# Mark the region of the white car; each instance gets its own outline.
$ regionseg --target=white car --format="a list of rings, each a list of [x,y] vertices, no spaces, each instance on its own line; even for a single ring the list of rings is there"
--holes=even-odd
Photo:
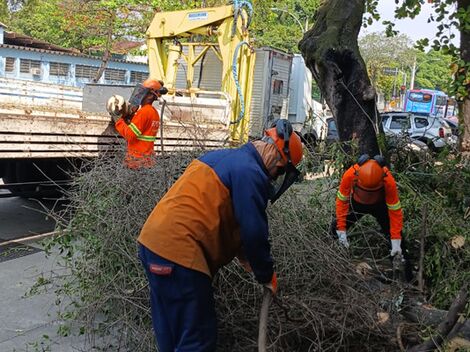
[[[418,115],[406,112],[388,112],[381,114],[382,122],[385,133],[389,135],[406,135],[415,140],[418,140],[427,144],[432,150],[436,151],[446,146],[454,147],[456,145],[457,141],[448,123],[441,118],[422,115]]]

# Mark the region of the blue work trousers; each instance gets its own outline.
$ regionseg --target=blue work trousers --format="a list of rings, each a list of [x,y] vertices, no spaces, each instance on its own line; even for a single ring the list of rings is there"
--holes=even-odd
[[[143,264],[149,283],[151,304],[152,322],[158,346],[160,352],[211,352],[216,350],[217,328],[213,291],[210,277],[200,272],[188,269],[165,259],[155,254],[139,243],[139,256]]]

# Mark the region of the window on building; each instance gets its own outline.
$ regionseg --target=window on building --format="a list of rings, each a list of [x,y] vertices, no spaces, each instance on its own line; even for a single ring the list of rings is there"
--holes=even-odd
[[[281,80],[274,80],[273,87],[273,94],[282,94],[283,90],[283,81]]]
[[[76,65],[75,72],[76,79],[77,78],[84,78],[89,79],[91,80],[95,78],[98,72],[98,67],[89,66],[85,65]]]
[[[5,66],[5,72],[14,72],[15,68],[15,58],[10,57],[6,57]]]
[[[105,80],[107,81],[111,81],[124,82],[125,80],[125,70],[113,69],[106,69],[105,72]]]
[[[21,73],[25,73],[40,74],[41,67],[41,63],[39,60],[21,59],[20,60],[20,71]]]
[[[63,63],[51,62],[50,65],[50,75],[55,76],[67,77],[69,74],[70,68],[70,64]]]
[[[130,76],[130,83],[134,84],[143,82],[148,77],[148,73],[147,72],[131,71]]]

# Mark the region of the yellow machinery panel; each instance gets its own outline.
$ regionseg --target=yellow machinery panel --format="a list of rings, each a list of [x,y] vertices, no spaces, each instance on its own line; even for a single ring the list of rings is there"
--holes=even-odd
[[[245,142],[248,137],[248,130],[250,115],[250,107],[252,92],[252,80],[255,62],[255,54],[249,43],[249,35],[246,25],[249,21],[246,10],[236,9],[232,5],[219,7],[156,13],[146,33],[148,50],[150,77],[164,81],[170,95],[176,94],[175,85],[179,59],[183,58],[187,64],[186,77],[187,87],[186,94],[192,97],[196,97],[199,89],[193,87],[194,71],[194,66],[204,55],[209,50],[213,50],[222,63],[221,91],[227,94],[230,100],[230,137],[233,142]],[[195,47],[203,47],[202,51],[196,55]],[[187,47],[184,55],[183,46]],[[193,41],[196,35],[198,40]]]

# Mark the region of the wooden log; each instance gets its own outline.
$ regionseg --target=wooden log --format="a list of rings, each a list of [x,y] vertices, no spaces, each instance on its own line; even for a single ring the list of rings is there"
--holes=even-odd
[[[468,296],[467,288],[468,287],[464,286],[459,293],[453,302],[451,306],[444,319],[438,325],[436,334],[429,339],[425,342],[410,349],[410,352],[424,352],[433,351],[441,346],[456,324],[459,318],[459,315],[464,308],[467,302]],[[463,323],[460,329],[461,330],[463,326]],[[454,337],[456,334],[454,331]]]

